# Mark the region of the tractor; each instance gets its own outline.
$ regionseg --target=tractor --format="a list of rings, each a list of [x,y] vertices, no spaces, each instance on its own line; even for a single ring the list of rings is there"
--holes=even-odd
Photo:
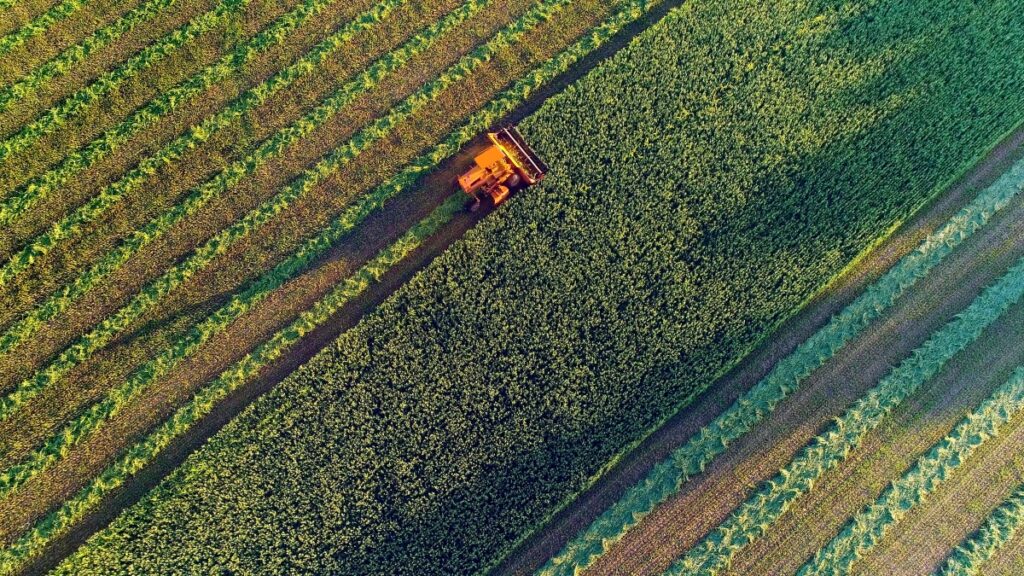
[[[487,148],[474,157],[474,165],[457,179],[459,186],[471,199],[467,206],[469,211],[476,212],[485,201],[495,206],[501,204],[515,190],[525,188],[539,182],[548,170],[547,166],[527,144],[519,131],[513,126],[508,126],[487,134],[490,144]]]

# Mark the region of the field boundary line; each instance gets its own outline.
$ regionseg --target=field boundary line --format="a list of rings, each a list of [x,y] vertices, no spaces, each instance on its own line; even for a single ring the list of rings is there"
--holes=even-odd
[[[103,73],[88,84],[43,112],[35,119],[0,141],[0,163],[9,156],[27,148],[43,136],[53,132],[129,79],[167,57],[197,37],[227,22],[246,7],[253,0],[222,0],[216,9],[204,13],[144,48],[119,65]],[[82,43],[67,49],[62,54],[38,67],[19,80],[0,90],[0,112],[4,111],[14,102],[28,95],[44,82],[67,73],[73,65],[85,59],[88,55],[178,2],[180,0],[147,0],[146,4],[134,9],[116,22],[96,32]]]
[[[61,160],[57,166],[15,188],[14,193],[0,202],[0,226],[11,223],[42,199],[68,182],[71,178],[114,152],[128,139],[184,105],[192,99],[236,73],[258,55],[282,43],[287,35],[304,24],[308,19],[321,13],[340,0],[305,0],[292,10],[271,23],[234,51],[158,96],[92,141]]]
[[[1023,158],[938,229],[927,237],[911,252],[906,255],[789,355],[778,362],[766,376],[729,406],[725,411],[655,466],[639,483],[635,484],[536,572],[538,576],[570,576],[592,565],[644,517],[682,488],[685,483],[701,472],[721,453],[770,415],[781,401],[797,390],[811,373],[830,359],[890,308],[904,294],[958,246],[983,227],[1024,188],[1024,160]]]
[[[230,241],[244,236],[276,215],[356,157],[373,143],[385,137],[396,124],[432,101],[453,83],[475,71],[478,66],[489,61],[497,50],[509,46],[522,35],[570,4],[573,0],[542,0],[527,12],[392,109],[391,113],[376,120],[286,186],[283,191],[207,242],[188,259],[165,274],[121,311],[129,313],[146,306],[193,275],[192,262],[203,265],[226,251]],[[148,386],[225,329],[232,322],[261,301],[275,289],[308,267],[312,260],[311,255],[299,252],[284,260],[259,279],[234,295],[229,301],[190,330],[188,334],[131,374],[125,383],[110,391],[104,399],[94,404],[45,441],[22,461],[0,473],[0,499],[67,454],[70,449],[144,392]],[[40,373],[50,383],[57,369],[50,367]],[[472,0],[466,6],[483,7],[491,0]],[[453,27],[462,22],[460,18],[446,19],[442,22]],[[348,84],[355,89],[363,85],[359,79]],[[105,331],[106,341],[114,334],[110,331]]]
[[[732,558],[748,544],[768,531],[776,519],[786,512],[795,500],[812,489],[816,479],[845,460],[869,432],[881,424],[888,414],[943,368],[951,358],[980,336],[981,332],[1024,296],[1024,257],[1015,263],[1000,279],[986,289],[962,312],[935,333],[831,424],[828,429],[807,443],[793,459],[772,478],[765,482],[718,526],[672,564],[665,574],[675,576],[686,574],[714,575],[727,568]]]
[[[208,139],[221,128],[315,70],[315,66],[324,61],[358,33],[373,27],[407,0],[383,0],[339,29],[312,51],[261,84],[248,91],[230,105],[166,145],[159,151],[143,160],[119,180],[107,186],[94,198],[64,219],[19,253],[0,269],[0,286],[11,276],[24,271],[40,253],[37,244],[47,246],[47,251],[66,234],[78,231],[81,226],[98,218],[126,195],[138,189],[160,166],[175,162],[184,154]],[[135,232],[69,284],[56,291],[35,308],[7,327],[0,339],[0,355],[6,354],[37,331],[46,322],[67,309],[79,298],[104,278],[115,271],[133,255],[164,233],[173,225],[213,198],[203,190],[214,190],[216,186],[207,183],[197,187],[176,205]],[[9,408],[6,398],[0,401],[0,420],[4,419]],[[287,126],[276,133],[286,135]],[[271,142],[273,135],[264,141]]]
[[[332,245],[365,216],[384,205],[386,201],[412,189],[420,177],[428,173],[439,163],[453,156],[482,130],[491,126],[537,90],[603,44],[625,26],[637,19],[658,4],[661,0],[632,0],[611,17],[604,21],[567,48],[523,75],[509,88],[500,93],[432,149],[409,163],[406,168],[365,196],[317,237],[307,242],[307,246]],[[214,408],[217,402],[246,383],[247,379],[282,355],[283,350],[256,364],[239,362],[235,365],[247,371],[234,373],[229,370],[222,373],[223,378],[197,392],[192,401],[178,410],[175,415],[147,437],[130,448],[113,464],[62,506],[41,520],[13,544],[0,552],[0,574],[10,573],[67,530],[75,522],[97,507],[103,498],[152,461],[161,450]],[[317,322],[321,324],[329,318],[324,317]]]
[[[1024,409],[1024,367],[1018,367],[1010,378],[987,398],[978,408],[968,413],[952,431],[936,444],[897,480],[893,481],[878,498],[851,518],[833,539],[824,546],[798,571],[797,576],[848,573],[857,560],[884,538],[889,528],[897,524],[941,485],[987,440],[998,437],[1002,427]]]

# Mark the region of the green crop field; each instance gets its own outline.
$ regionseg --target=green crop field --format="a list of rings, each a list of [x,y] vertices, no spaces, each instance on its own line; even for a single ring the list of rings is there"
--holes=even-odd
[[[1024,104],[1024,15],[1011,0],[964,4],[952,0],[731,2],[648,0],[78,0],[0,2],[0,461],[0,573],[692,574],[871,574],[891,560],[893,573],[971,574],[1012,564],[1024,482],[1021,353],[1011,344],[1024,324],[1024,163],[1018,151]],[[481,148],[481,133],[512,120],[550,169],[544,181],[479,214],[468,214],[454,180]]]

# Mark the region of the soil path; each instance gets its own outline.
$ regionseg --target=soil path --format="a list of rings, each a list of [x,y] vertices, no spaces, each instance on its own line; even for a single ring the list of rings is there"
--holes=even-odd
[[[228,397],[215,411],[166,448],[155,461],[106,498],[95,511],[80,522],[66,535],[53,543],[46,553],[25,568],[22,574],[44,574],[70,554],[90,536],[105,526],[124,509],[134,504],[204,442],[257,398],[266,392],[358,321],[468,230],[494,210],[484,209],[474,214],[461,214],[426,242],[415,252],[385,274],[384,278],[335,314],[332,319],[306,337],[278,362],[266,370],[257,380]],[[465,147],[457,156],[441,164],[436,171],[422,180],[418,190],[395,200],[367,219],[344,245],[326,255],[309,273],[338,260],[365,260],[374,254],[367,247],[380,244],[382,238],[395,238],[445,200],[454,190],[455,178],[483,146],[485,139],[479,138]],[[623,29],[620,33],[541,89],[497,124],[516,123],[533,112],[548,98],[564,89],[683,1],[667,0],[642,18]]]
[[[880,275],[975,196],[977,191],[997,179],[1024,151],[1024,127],[1005,139],[945,193],[934,198],[890,237],[787,322],[743,362],[645,440],[524,545],[494,572],[498,574],[528,574],[540,566],[640,479],[657,463],[728,407],[739,396],[767,374],[773,365],[816,331]],[[973,257],[966,245],[943,266],[915,290],[917,307],[910,303],[914,296],[906,297],[900,305],[907,319],[916,318],[906,326],[891,322],[877,324],[857,342],[851,343],[841,356],[811,378],[804,390],[781,408],[771,422],[790,422],[789,434],[797,433],[792,424],[810,417],[809,406],[818,407],[819,418],[807,421],[800,434],[791,438],[789,445],[778,445],[774,455],[767,454],[759,469],[733,471],[731,465],[721,463],[763,445],[767,438],[753,434],[734,447],[674,501],[700,511],[705,504],[696,500],[697,493],[708,494],[709,482],[717,476],[736,487],[733,498],[711,498],[719,520],[738,503],[751,485],[783,464],[830,416],[838,413],[873,382],[865,382],[865,376],[880,376],[886,367],[902,358],[900,346],[913,348],[929,334],[928,327],[938,327],[980,291],[986,276],[991,279],[1003,271],[993,269],[987,275],[971,269],[986,258],[984,247],[1014,234],[1005,227],[1018,225],[1024,211],[1024,202],[1018,200],[1012,208],[972,239]],[[614,555],[596,567],[595,573],[647,573],[627,558],[653,560],[643,545],[635,549],[628,543],[643,540],[628,538]],[[843,360],[867,349],[888,351],[886,355],[875,357],[876,368],[873,374],[854,364],[846,367],[862,384],[836,387],[834,381],[814,386],[836,372]],[[705,521],[702,528],[690,526],[691,538],[682,538],[680,550],[718,523]],[[958,288],[959,298],[951,298],[944,288]],[[939,308],[928,303],[945,300],[946,306]],[[970,271],[971,281],[958,282]],[[922,315],[930,315],[931,322],[921,322]],[[923,294],[930,283],[932,296]],[[875,349],[868,340],[885,346]],[[664,567],[668,563],[663,559],[655,564]],[[760,429],[775,430],[769,423]],[[1018,228],[1018,244],[1024,243]]]

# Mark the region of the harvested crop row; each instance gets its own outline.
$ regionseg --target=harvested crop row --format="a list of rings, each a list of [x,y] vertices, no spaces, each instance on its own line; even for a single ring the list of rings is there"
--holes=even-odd
[[[590,566],[656,506],[678,492],[689,479],[703,471],[711,461],[770,414],[787,397],[800,388],[803,381],[884,313],[904,294],[958,246],[980,229],[1024,188],[1024,160],[1020,160],[997,181],[980,193],[975,199],[871,285],[856,299],[788,356],[777,363],[771,372],[738,399],[723,413],[654,468],[643,480],[635,485],[538,570],[537,575],[572,575]]]
[[[258,230],[260,226],[282,211],[377,140],[385,136],[392,126],[422,107],[449,84],[469,72],[454,67],[394,108],[391,114],[362,131],[315,166],[307,170],[279,193],[210,239],[187,259],[173,267],[141,291],[135,298],[66,350],[48,367],[22,383],[0,402],[0,419],[5,419],[17,408],[99,349],[192,276],[226,251],[234,243]],[[401,47],[384,56],[336,91],[315,109],[262,144],[252,153],[228,166],[170,211],[154,221],[115,251],[80,278],[73,295],[79,295],[111,273],[150,242],[248,175],[260,165],[307,135],[362,94],[371,89],[384,77],[405,65],[412,57],[424,51],[435,41],[488,5],[490,0],[471,0],[441,20],[420,32]],[[487,52],[482,47],[477,53],[466,56],[462,62],[485,61],[480,57]],[[495,45],[506,40],[495,38]],[[66,309],[69,303],[64,303],[61,310]]]
[[[889,528],[897,523],[933,492],[986,441],[999,435],[1000,429],[1024,408],[1024,368],[1020,368],[975,411],[966,416],[956,428],[919,459],[902,477],[892,483],[878,499],[853,517],[833,539],[825,546],[798,572],[798,576],[848,573],[855,562],[885,536]]]
[[[259,85],[248,91],[222,110],[167,144],[156,153],[144,159],[132,170],[117,181],[104,188],[97,196],[55,225],[10,259],[0,271],[0,286],[26,270],[40,256],[53,249],[54,245],[71,237],[86,224],[97,219],[127,195],[140,188],[159,167],[177,162],[186,154],[223,128],[309,74],[339,50],[358,33],[375,26],[406,0],[384,0],[338,30],[297,61]],[[28,314],[7,328],[0,338],[0,354],[5,354],[34,334],[45,322],[69,308],[74,301],[116,270],[133,256],[184,218],[198,210],[223,190],[304,134],[293,127],[284,129],[243,160],[234,163],[201,187],[193,191],[173,209],[147,224],[70,283],[55,293]],[[0,419],[5,417],[7,402],[0,400]],[[318,116],[310,115],[292,126],[301,126]]]
[[[25,43],[29,39],[42,34],[56,23],[66,19],[89,4],[92,0],[62,0],[24,26],[0,38],[0,56],[3,56],[15,48]]]
[[[498,49],[509,46],[526,32],[569,4],[570,0],[543,0],[443,73],[356,135],[294,181],[279,194],[209,241],[192,256],[151,284],[130,303],[61,355],[61,363],[52,365],[18,388],[22,399],[31,397],[108,341],[127,324],[225,250],[233,242],[249,234],[349,162],[374,142],[387,136],[391,128],[432,101],[450,85],[467,76],[492,57]],[[309,265],[314,255],[299,253],[286,260],[238,294],[171,348],[135,372],[127,381],[48,440],[22,463],[0,473],[0,496],[5,495],[65,454],[73,446],[145,390],[146,386],[167,372],[274,290]],[[312,130],[330,111],[343,108],[366,83],[365,78],[356,78],[299,125]],[[410,46],[427,47],[433,38],[461,23],[469,14],[486,5],[488,0],[473,1],[432,27]],[[248,159],[229,170],[237,172],[255,161]]]
[[[981,572],[985,564],[990,560],[1012,540],[1024,523],[1024,486],[1021,486],[1013,493],[997,508],[992,512],[979,529],[955,549],[936,573],[936,576],[975,576]]]
[[[118,150],[125,141],[187,103],[214,85],[236,74],[255,57],[284,42],[290,32],[322,12],[337,0],[306,0],[290,12],[279,18],[254,37],[215,63],[207,67],[172,89],[164,92],[122,122],[106,131],[87,145],[63,159],[60,164],[22,186],[0,203],[0,226],[10,223],[41,200],[67,183],[69,179]]]
[[[142,441],[136,444],[103,474],[62,507],[41,522],[36,528],[0,553],[0,574],[12,574],[25,562],[39,554],[49,541],[58,536],[100,501],[102,497],[144,466],[163,448],[208,412],[232,390],[243,384],[265,366],[271,363],[309,332],[330,318],[332,314],[376,282],[393,266],[419,247],[422,241],[434,233],[462,208],[464,200],[459,196],[453,196],[430,215],[364,265],[353,275],[335,288],[289,326],[277,332],[274,337],[251,352],[202,390],[186,405]]]
[[[315,326],[323,323],[340,304],[332,293],[319,301],[310,312],[303,313],[297,321],[249,354],[215,381],[199,392],[194,400],[182,408],[155,432],[131,448],[103,474],[21,538],[1,558],[0,567],[6,567],[8,562],[20,562],[65,530],[98,503],[102,497],[152,460],[172,439],[188,430],[194,422],[213,409],[217,401],[244,384]],[[632,2],[569,47],[523,76],[511,87],[500,94],[427,153],[415,159],[404,170],[362,197],[317,236],[307,241],[302,251],[319,254],[343,238],[368,215],[390,199],[411,189],[420,177],[457,152],[477,134],[514,108],[531,94],[603,44],[625,26],[639,18],[655,5],[647,2]],[[463,198],[457,197],[448,204],[461,206]]]
[[[849,126],[843,113],[861,94],[826,97],[756,77],[740,84],[735,99],[715,98],[717,117],[695,126],[677,120],[701,112],[700,98],[721,84],[715,70],[742,71],[747,63],[681,66],[677,56],[766,29],[769,42],[749,51],[741,41],[729,54],[763,54],[792,38],[771,21],[736,19],[727,6],[720,19],[670,16],[519,126],[553,169],[545,183],[505,205],[324,353],[217,435],[153,497],[91,543],[89,564],[98,571],[122,563],[184,570],[214,563],[242,572],[256,567],[255,558],[223,555],[222,550],[255,550],[308,571],[348,573],[455,574],[476,572],[574,492],[612,455],[708,378],[756,337],[717,320],[732,315],[745,330],[764,331],[927,195],[1020,118],[1018,103],[966,96],[990,77],[1020,77],[991,59],[967,68],[978,77],[955,78],[949,91],[899,109],[875,131],[834,134],[823,122]],[[719,213],[729,226],[710,230],[733,250],[742,245],[744,268],[721,266],[715,248],[686,250],[675,234],[687,212],[706,220],[692,199],[706,193],[710,209],[726,204],[714,192],[752,171],[754,182],[773,182],[771,189],[740,189],[747,206]],[[761,163],[741,145],[701,149],[702,135],[727,124],[738,143],[764,136],[770,155],[788,158],[777,171],[754,171]],[[941,158],[935,172],[921,170],[914,157],[894,159],[905,138],[933,144],[923,156]],[[886,159],[877,182],[829,177],[877,156]],[[962,109],[975,101],[984,123],[939,122],[941,112]],[[816,219],[814,190],[830,190],[827,218]],[[820,62],[821,42],[802,37],[789,50],[808,44],[808,57]],[[796,68],[801,88],[808,75],[831,87],[843,81]],[[782,15],[776,1],[757,4],[761,14]],[[692,341],[707,332],[715,336],[711,352]],[[801,25],[818,15],[808,8],[793,15]],[[954,61],[965,53],[941,48],[938,58]],[[755,69],[781,70],[771,61],[754,60]],[[273,495],[249,487],[274,483]],[[658,74],[657,57],[672,71]],[[697,318],[682,317],[681,311],[701,311]],[[692,256],[701,266],[678,265]],[[883,198],[907,204],[879,206]],[[661,109],[650,102],[680,103]],[[806,141],[830,142],[823,150]],[[691,363],[676,370],[680,355]],[[285,551],[303,549],[301,560]],[[743,306],[751,292],[757,305]]]
[[[876,386],[844,413],[828,430],[811,441],[790,463],[752,495],[720,525],[672,565],[665,573],[672,575],[695,574],[716,574],[728,567],[731,558],[748,544],[768,531],[776,519],[786,512],[795,500],[812,488],[816,480],[827,471],[839,465],[870,431],[877,427],[891,411],[941,369],[949,359],[978,337],[985,328],[998,318],[1024,295],[1024,260],[1020,260],[998,281],[977,298],[964,312],[937,332]]]
[[[25,149],[41,137],[54,131],[112,92],[124,82],[172,54],[199,36],[227,23],[253,0],[223,0],[216,9],[205,13],[142,50],[114,69],[107,72],[45,112],[36,119],[0,142],[0,162],[12,154]],[[88,57],[90,53],[109,43],[175,4],[179,0],[150,0],[130,12],[116,22],[99,30],[79,45],[69,48],[59,56],[38,67],[21,79],[0,91],[0,111],[5,110],[11,103],[28,95],[44,82],[68,72],[72,66]]]

